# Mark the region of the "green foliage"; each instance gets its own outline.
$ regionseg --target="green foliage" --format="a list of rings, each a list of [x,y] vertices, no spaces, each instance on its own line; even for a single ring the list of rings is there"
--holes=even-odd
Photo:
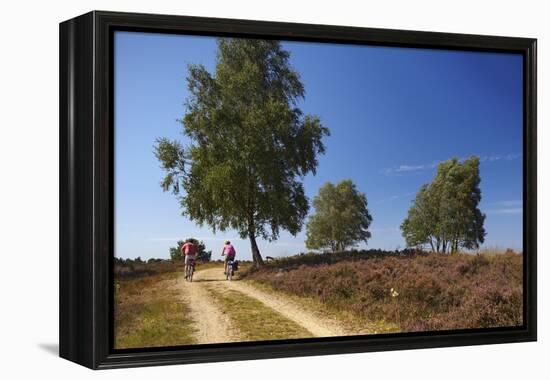
[[[473,156],[460,163],[456,158],[440,163],[432,183],[424,185],[419,190],[406,218],[401,225],[401,229],[408,246],[422,246],[429,245],[433,251],[445,253],[450,252],[457,252],[459,248],[472,249],[477,249],[484,240],[486,234],[483,225],[485,217],[478,208],[481,197],[479,167],[479,157]]]
[[[186,148],[177,141],[159,138],[155,147],[155,154],[166,174],[160,185],[166,191],[172,191],[179,199],[183,214],[201,225],[208,225],[215,232],[236,229],[241,237],[250,239],[254,262],[260,265],[263,261],[256,243],[257,237],[276,241],[282,228],[295,236],[301,229],[309,208],[301,180],[308,173],[315,173],[318,162],[316,157],[326,151],[322,139],[330,131],[322,126],[318,117],[303,114],[296,104],[304,97],[304,89],[297,72],[289,65],[289,53],[276,41],[220,38],[218,42],[218,49],[215,74],[211,74],[202,65],[190,65],[187,79],[190,96],[186,104],[186,113],[181,121],[184,134],[193,142]]]
[[[190,241],[197,246],[198,250],[196,260],[204,262],[208,262],[211,260],[212,252],[210,251],[206,251],[206,247],[204,242],[193,238],[189,238]],[[168,250],[170,251],[170,256],[173,261],[180,261],[184,259],[181,251],[181,247],[185,244],[185,241],[179,240],[176,247],[172,247]]]
[[[367,207],[367,199],[365,194],[359,192],[351,180],[345,180],[335,185],[328,181],[319,191],[319,195],[315,197],[313,202],[315,210],[315,214],[310,219],[307,225],[307,231],[306,246],[311,249],[330,248],[333,252],[342,251],[362,241],[366,242],[372,236],[368,229],[372,219]]]

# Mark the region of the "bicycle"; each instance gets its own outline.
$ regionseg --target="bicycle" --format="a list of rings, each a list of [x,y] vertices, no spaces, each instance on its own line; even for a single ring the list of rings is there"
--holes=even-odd
[[[234,274],[234,260],[228,258],[227,263],[226,278],[228,281],[232,281],[232,278]]]
[[[193,259],[188,259],[188,261],[185,268],[185,279],[190,282],[192,282],[193,275],[195,270],[195,260]]]

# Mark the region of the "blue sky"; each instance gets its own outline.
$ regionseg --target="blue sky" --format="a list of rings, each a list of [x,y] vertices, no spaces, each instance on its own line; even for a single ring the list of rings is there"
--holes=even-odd
[[[373,220],[368,247],[386,249],[405,248],[399,229],[418,188],[432,179],[438,162],[453,157],[465,158],[473,154],[480,156],[482,201],[480,207],[487,215],[485,226],[487,233],[485,246],[522,248],[522,56],[510,54],[291,42],[283,42],[283,47],[291,52],[290,62],[300,74],[306,90],[306,99],[299,105],[304,112],[318,115],[331,132],[331,136],[325,139],[326,154],[320,157],[317,175],[304,178],[306,193],[311,199],[326,181],[336,182],[350,178],[367,197]],[[158,184],[164,175],[152,151],[156,137],[177,138],[185,142],[178,119],[184,115],[184,102],[188,95],[186,80],[188,63],[201,63],[214,72],[216,42],[215,38],[127,32],[115,32],[115,256],[120,257],[169,257],[168,250],[179,239],[193,236],[203,240],[217,259],[224,239],[232,240],[241,258],[251,258],[248,241],[241,241],[233,230],[213,235],[207,227],[200,228],[182,216],[176,198],[170,193],[164,193]],[[305,228],[296,238],[284,232],[277,242],[258,241],[262,255],[290,255],[305,250]]]

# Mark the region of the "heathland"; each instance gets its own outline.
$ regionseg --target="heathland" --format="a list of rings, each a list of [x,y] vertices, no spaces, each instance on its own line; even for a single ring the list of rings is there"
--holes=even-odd
[[[517,326],[522,324],[523,306],[522,284],[523,280],[522,255],[511,251],[505,253],[455,254],[428,253],[410,250],[391,252],[372,250],[318,254],[310,253],[272,260],[258,268],[244,262],[236,279],[230,282],[223,278],[223,264],[218,262],[199,263],[193,282],[183,281],[183,263],[169,260],[152,260],[148,263],[130,260],[115,260],[115,347],[122,348],[181,345],[199,343],[216,343],[316,337]]]

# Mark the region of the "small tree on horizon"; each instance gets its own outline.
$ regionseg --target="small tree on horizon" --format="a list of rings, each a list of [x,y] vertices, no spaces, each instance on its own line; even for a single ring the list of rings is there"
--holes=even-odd
[[[212,252],[206,250],[205,242],[192,238],[189,239],[196,245],[198,249],[197,256],[197,261],[208,262],[211,260]],[[183,260],[183,255],[180,248],[184,245],[185,241],[180,239],[177,243],[176,247],[172,247],[169,249],[171,260],[176,261]]]
[[[320,188],[319,193],[313,200],[315,214],[311,216],[307,224],[306,241],[306,248],[317,249],[329,248],[332,252],[343,251],[349,247],[353,247],[362,241],[366,243],[371,236],[368,229],[373,219],[368,210],[366,195],[358,191],[356,187],[351,180],[344,180],[335,185],[328,182]]]
[[[298,73],[289,64],[289,52],[283,49],[279,41],[272,40],[219,38],[215,73],[210,73],[203,65],[190,65],[187,81],[190,94],[186,104],[186,113],[181,121],[184,135],[190,140],[185,148],[180,141],[163,138],[156,139],[155,154],[165,172],[161,185],[164,191],[172,191],[178,198],[183,214],[200,226],[207,225],[215,232],[234,228],[242,238],[249,238],[254,264],[261,265],[263,261],[256,239],[260,237],[269,241],[277,240],[282,229],[295,236],[300,230],[310,207],[301,180],[309,173],[315,174],[318,163],[317,156],[326,150],[321,138],[329,134],[329,130],[322,126],[318,116],[303,114],[298,105],[306,94]]]
[[[460,248],[471,249],[477,249],[484,241],[486,233],[483,227],[485,216],[478,208],[481,198],[479,166],[479,157],[473,156],[461,163],[457,158],[442,162],[438,166],[436,174],[432,182],[421,187],[416,196],[401,227],[402,233],[409,247],[420,247],[428,245],[433,252],[449,253],[456,253]]]

